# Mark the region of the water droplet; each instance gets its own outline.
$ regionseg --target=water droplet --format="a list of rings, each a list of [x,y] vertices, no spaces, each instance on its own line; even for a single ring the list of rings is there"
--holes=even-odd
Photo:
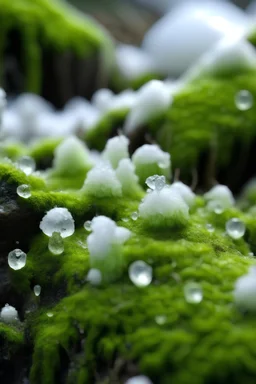
[[[18,159],[17,164],[18,168],[22,170],[26,175],[30,175],[31,174],[35,171],[36,165],[36,164],[33,158],[29,156],[22,156],[22,157]]]
[[[85,230],[90,231],[91,231],[91,222],[92,221],[89,220],[85,221],[84,226]]]
[[[213,200],[211,201],[207,204],[207,206],[208,210],[215,213],[215,214],[219,214],[218,215],[223,213],[224,209],[223,205],[218,201]]]
[[[212,224],[208,223],[206,225],[206,229],[209,233],[213,233],[215,230],[214,226]]]
[[[59,255],[63,253],[64,249],[64,244],[63,239],[60,234],[59,232],[53,232],[52,236],[49,239],[48,244],[48,248],[50,252],[56,255]]]
[[[131,215],[132,220],[136,221],[138,218],[138,212],[133,212]]]
[[[163,325],[165,324],[167,319],[165,315],[157,315],[155,318],[155,322],[159,325]]]
[[[253,97],[253,95],[247,90],[240,90],[235,96],[235,102],[236,106],[239,110],[244,111],[248,110],[252,107],[254,102]]]
[[[166,184],[166,180],[165,176],[154,175],[149,177],[146,180],[146,184],[151,190],[155,190],[159,191],[163,189],[164,188]]]
[[[184,287],[184,292],[185,300],[189,303],[193,304],[197,304],[201,302],[203,298],[203,292],[201,287],[198,283],[192,282],[188,282]]]
[[[53,313],[51,312],[47,312],[47,316],[50,318],[53,317]]]
[[[35,296],[39,296],[41,292],[41,286],[39,285],[35,285],[34,288],[34,292]]]
[[[86,242],[84,242],[80,240],[79,241],[78,239],[77,244],[83,248],[83,249],[87,249],[88,248]]]
[[[254,256],[254,253],[253,252],[249,252],[248,255],[249,256]]]
[[[102,275],[100,271],[97,269],[91,268],[93,269],[90,269],[87,275],[87,281],[91,283],[93,285],[97,285],[101,284],[102,279]]]
[[[10,267],[11,268],[15,270],[19,270],[23,268],[26,264],[26,260],[27,256],[22,250],[18,249],[15,249],[9,253],[8,256],[8,263]]]
[[[149,285],[152,281],[152,276],[153,272],[152,271],[152,267],[143,261],[139,260],[132,263],[129,268],[129,272],[128,270],[130,280],[137,286],[140,287],[144,287]]]
[[[244,222],[237,218],[233,218],[226,222],[226,231],[229,236],[234,239],[238,239],[244,236],[245,232],[245,226]]]
[[[129,218],[125,217],[123,218],[122,219],[123,222],[128,222],[129,220]]]
[[[31,193],[30,186],[25,184],[21,184],[23,185],[18,186],[16,191],[19,196],[26,199],[30,197],[31,195]]]

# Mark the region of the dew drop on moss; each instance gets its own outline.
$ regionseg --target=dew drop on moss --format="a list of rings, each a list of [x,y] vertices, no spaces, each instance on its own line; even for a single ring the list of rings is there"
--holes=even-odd
[[[26,175],[30,175],[31,174],[35,171],[36,165],[36,164],[33,158],[29,156],[23,156],[18,159],[17,164],[18,168],[22,170]]]
[[[229,236],[234,239],[238,239],[244,236],[245,232],[245,225],[240,219],[236,218],[233,218],[226,222],[226,231]]]
[[[26,199],[30,197],[31,195],[31,193],[30,186],[26,184],[23,184],[18,186],[16,192],[17,190],[17,194],[21,197]]]
[[[208,210],[212,212],[214,212],[214,213],[219,215],[223,213],[224,209],[223,205],[220,202],[213,200],[211,201],[207,204],[207,206]]]
[[[92,221],[89,220],[85,221],[84,226],[85,230],[90,231],[91,231],[91,222]]]
[[[129,218],[125,217],[123,218],[122,219],[123,222],[128,222],[129,220]]]
[[[236,106],[239,110],[244,111],[249,110],[253,105],[254,100],[253,99],[253,95],[247,90],[240,90],[235,96],[235,102]]]
[[[146,185],[152,190],[156,190],[161,191],[159,190],[163,189],[166,184],[166,181],[165,176],[154,175],[149,177],[146,180]]]
[[[53,254],[58,255],[62,254],[64,251],[64,244],[63,239],[60,234],[59,232],[53,232],[52,236],[49,239],[48,243],[48,247],[49,251]]]
[[[41,286],[39,285],[35,285],[34,288],[34,292],[35,296],[39,296],[41,292]]]
[[[131,215],[132,220],[136,221],[138,218],[138,212],[133,212]]]
[[[139,287],[145,287],[149,285],[152,281],[152,267],[143,261],[134,261],[130,266],[128,272],[130,280],[134,283],[133,284]]]
[[[213,233],[215,230],[214,226],[212,224],[208,223],[206,225],[206,229],[209,233]]]
[[[185,284],[184,288],[184,292],[185,300],[189,303],[193,304],[197,304],[201,302],[203,298],[203,292],[201,287],[198,283],[192,282],[188,282],[190,283]]]
[[[14,270],[19,270],[23,268],[26,264],[26,260],[27,256],[22,250],[18,249],[15,249],[9,253],[8,256],[8,265]]]
[[[51,318],[52,316],[53,318],[53,313],[51,312],[47,312],[47,317]]]

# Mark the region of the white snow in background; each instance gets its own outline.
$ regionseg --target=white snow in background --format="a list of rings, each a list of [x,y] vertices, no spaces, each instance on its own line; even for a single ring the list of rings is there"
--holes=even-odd
[[[198,0],[193,2],[186,2],[176,7],[155,23],[146,34],[143,41],[142,47],[154,60],[159,73],[164,75],[179,76],[191,66],[199,57],[213,46],[218,41],[222,38],[229,36],[235,38],[244,35],[251,25],[249,17],[241,9],[230,3]]]
[[[164,82],[157,80],[151,80],[140,88],[137,93],[136,102],[134,106],[130,111],[127,116],[124,126],[124,131],[126,134],[131,132],[139,126],[147,122],[152,118],[165,111],[170,105],[172,101],[172,94],[168,86]]]

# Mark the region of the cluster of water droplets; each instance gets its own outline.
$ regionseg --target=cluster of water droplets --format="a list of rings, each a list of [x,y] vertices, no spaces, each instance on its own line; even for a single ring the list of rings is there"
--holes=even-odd
[[[154,190],[159,191],[163,189],[166,185],[166,180],[165,176],[154,175],[149,177],[146,180],[146,185],[151,189],[149,190]]]

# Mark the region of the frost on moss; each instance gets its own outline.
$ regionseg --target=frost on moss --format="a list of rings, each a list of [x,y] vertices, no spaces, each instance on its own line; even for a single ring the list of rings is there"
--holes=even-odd
[[[83,248],[78,241],[83,235],[82,229],[68,239],[67,248],[61,258],[54,256],[55,267],[50,267],[50,256],[44,244],[39,252],[46,257],[47,263],[39,260],[40,266],[37,265],[37,258],[31,249],[31,257],[34,261],[34,276],[41,285],[45,285],[42,270],[48,267],[47,281],[51,286],[57,279],[72,282],[70,294],[53,307],[48,303],[36,316],[31,324],[35,347],[30,378],[32,383],[54,383],[54,377],[62,365],[63,350],[67,352],[73,364],[73,368],[67,369],[67,382],[79,383],[82,376],[82,383],[95,382],[98,374],[102,374],[106,380],[113,376],[118,383],[122,382],[116,364],[121,359],[126,367],[132,360],[135,364],[137,373],[147,375],[153,383],[166,384],[172,381],[178,384],[191,383],[191,376],[196,384],[208,382],[221,383],[226,380],[249,382],[248,377],[255,374],[255,364],[248,365],[248,361],[254,361],[254,345],[256,341],[253,330],[254,318],[249,315],[245,316],[235,307],[232,294],[237,278],[246,273],[251,265],[255,264],[253,257],[247,255],[249,251],[248,245],[244,239],[235,242],[222,234],[226,219],[238,213],[233,208],[226,211],[221,218],[205,210],[205,217],[194,212],[187,227],[180,231],[171,230],[150,233],[141,227],[139,219],[131,224],[133,235],[129,242],[123,246],[124,267],[122,276],[114,283],[109,283],[95,288],[85,280],[90,267],[88,250]],[[129,281],[128,266],[137,259],[150,263],[153,269],[153,283],[141,291]],[[185,284],[191,281],[197,282],[203,290],[203,301],[197,305],[186,302],[183,291]],[[204,225],[210,221],[214,226],[216,231],[210,235]],[[81,344],[82,359],[74,347],[84,339],[88,342]],[[165,320],[161,325],[156,320],[157,316],[163,316]],[[49,311],[54,315],[50,319],[46,316]],[[102,371],[102,366],[108,366],[107,370]],[[241,357],[237,365],[237,353]],[[42,288],[42,300],[46,303],[44,296]]]

